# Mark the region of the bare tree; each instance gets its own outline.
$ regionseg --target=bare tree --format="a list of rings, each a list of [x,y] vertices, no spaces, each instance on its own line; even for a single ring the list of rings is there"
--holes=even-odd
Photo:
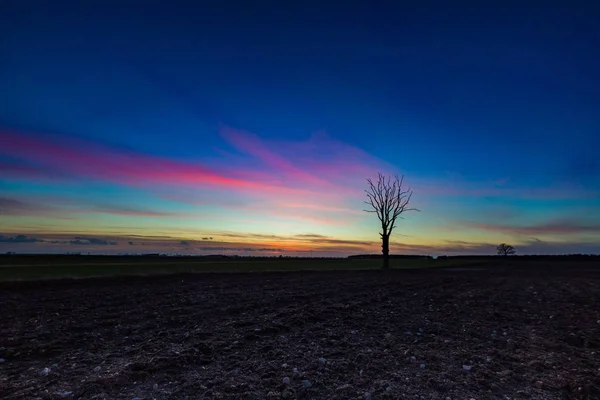
[[[515,252],[515,248],[511,245],[507,245],[509,244],[501,243],[503,244],[498,245],[496,249],[497,249],[497,254],[503,256],[514,255],[516,251]]]
[[[403,213],[409,211],[420,211],[415,208],[408,208],[413,193],[411,189],[404,190],[402,188],[404,176],[400,177],[396,176],[392,177],[387,177],[378,172],[378,178],[375,184],[371,179],[367,179],[369,188],[365,190],[368,200],[364,202],[372,208],[363,211],[375,213],[381,223],[382,232],[380,234],[382,241],[383,265],[383,269],[389,269],[389,240],[396,223],[397,218],[401,218]]]

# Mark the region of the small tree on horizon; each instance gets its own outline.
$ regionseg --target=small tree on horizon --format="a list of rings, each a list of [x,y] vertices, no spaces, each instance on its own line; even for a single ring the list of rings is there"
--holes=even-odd
[[[497,254],[503,256],[505,256],[514,255],[516,252],[515,248],[511,245],[510,245],[503,243],[499,245],[498,245],[496,249],[497,249]]]
[[[376,184],[369,178],[367,180],[369,188],[365,190],[368,200],[364,202],[372,208],[364,211],[376,214],[381,224],[382,231],[380,233],[382,241],[383,264],[382,269],[389,269],[389,240],[396,223],[397,218],[402,218],[403,213],[409,211],[420,211],[415,208],[408,208],[413,193],[411,189],[404,190],[402,188],[404,176],[387,177],[378,172],[378,178]]]

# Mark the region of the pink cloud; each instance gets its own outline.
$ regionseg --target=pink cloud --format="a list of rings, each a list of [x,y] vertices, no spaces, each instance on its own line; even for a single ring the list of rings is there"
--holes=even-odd
[[[100,146],[94,143],[72,140],[65,144],[65,138],[60,138],[53,135],[31,135],[9,131],[0,131],[0,153],[44,165],[48,170],[48,174],[82,176],[124,184],[133,185],[138,185],[142,183],[160,183],[176,185],[206,185],[220,187],[232,187],[241,189],[260,190],[276,190],[277,188],[259,182],[237,179],[221,175],[207,167],[129,152],[118,151]]]
[[[343,142],[333,139],[323,131],[313,134],[306,142],[296,143],[284,150],[287,157],[296,157],[298,163],[312,169],[321,176],[337,180],[352,177],[360,177],[362,181],[377,174],[377,172],[389,173],[393,173],[397,172],[397,167],[387,163],[375,157],[361,149]]]
[[[221,130],[222,137],[239,151],[253,157],[252,161],[259,161],[262,165],[270,168],[269,173],[271,177],[292,186],[307,187],[322,193],[336,192],[340,195],[362,195],[362,189],[356,190],[365,183],[367,178],[376,175],[378,171],[395,171],[394,167],[372,156],[360,149],[342,142],[333,139],[323,132],[314,133],[308,140],[302,141],[280,140],[267,141],[254,134],[224,126]],[[247,174],[257,174],[255,169],[254,171]],[[249,166],[256,168],[256,163]]]
[[[299,168],[287,159],[272,151],[268,147],[257,135],[223,126],[221,130],[221,135],[232,145],[239,150],[258,159],[271,168],[275,174],[282,173],[294,180],[311,184],[326,186],[330,186],[329,182],[323,180],[306,171]]]
[[[220,206],[248,212],[248,217],[253,218],[252,212],[271,215],[270,222],[276,225],[278,218],[285,227],[285,221],[296,220],[326,225],[345,225],[353,221],[352,217],[362,215],[361,206],[350,205],[363,197],[365,179],[388,166],[359,149],[332,139],[321,133],[314,135],[305,141],[266,141],[253,134],[223,127],[222,134],[235,148],[249,157],[228,155],[226,160],[212,158],[210,168],[206,165],[147,155],[132,151],[113,148],[93,142],[48,134],[32,134],[0,130],[0,153],[23,161],[22,165],[34,164],[35,168],[23,169],[23,176],[31,179],[52,177],[80,182],[81,178],[149,189],[150,195],[199,206]],[[110,214],[146,217],[173,216],[161,211],[134,210],[112,207]],[[108,210],[88,208],[88,212],[109,212]],[[0,164],[0,176],[11,174],[2,170]],[[82,210],[87,208],[74,205]]]

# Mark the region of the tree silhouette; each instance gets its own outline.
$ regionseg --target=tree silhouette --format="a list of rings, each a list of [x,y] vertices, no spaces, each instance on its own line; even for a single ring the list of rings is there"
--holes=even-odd
[[[497,254],[499,255],[506,256],[515,254],[515,250],[513,246],[503,243],[499,245],[498,245],[496,249],[497,249]]]
[[[403,213],[409,211],[420,211],[415,208],[408,208],[413,193],[411,189],[402,190],[404,175],[400,179],[397,175],[393,177],[387,177],[378,172],[378,178],[375,184],[371,179],[367,179],[369,188],[365,190],[368,200],[364,202],[372,208],[364,211],[376,214],[381,223],[382,232],[380,234],[382,241],[383,265],[382,269],[389,269],[389,240],[396,223],[397,218],[402,218]]]

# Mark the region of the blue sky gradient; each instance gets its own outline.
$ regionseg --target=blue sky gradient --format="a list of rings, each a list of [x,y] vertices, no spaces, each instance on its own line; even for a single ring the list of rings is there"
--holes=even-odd
[[[377,225],[372,216],[361,212],[365,179],[379,172],[406,174],[406,182],[415,190],[414,205],[423,210],[401,222],[391,251],[417,253],[490,253],[500,240],[515,244],[524,253],[600,252],[600,207],[600,78],[600,6],[592,2],[444,2],[354,2],[347,4],[312,2],[76,2],[17,1],[3,4],[0,14],[0,216],[0,250],[67,251],[72,247],[98,252],[133,252],[130,237],[169,237],[159,241],[147,239],[142,250],[203,253],[207,240],[238,253],[240,248],[275,248],[289,254],[344,254],[379,251]],[[70,244],[72,235],[106,239],[112,246]],[[17,233],[41,240],[15,244]]]

